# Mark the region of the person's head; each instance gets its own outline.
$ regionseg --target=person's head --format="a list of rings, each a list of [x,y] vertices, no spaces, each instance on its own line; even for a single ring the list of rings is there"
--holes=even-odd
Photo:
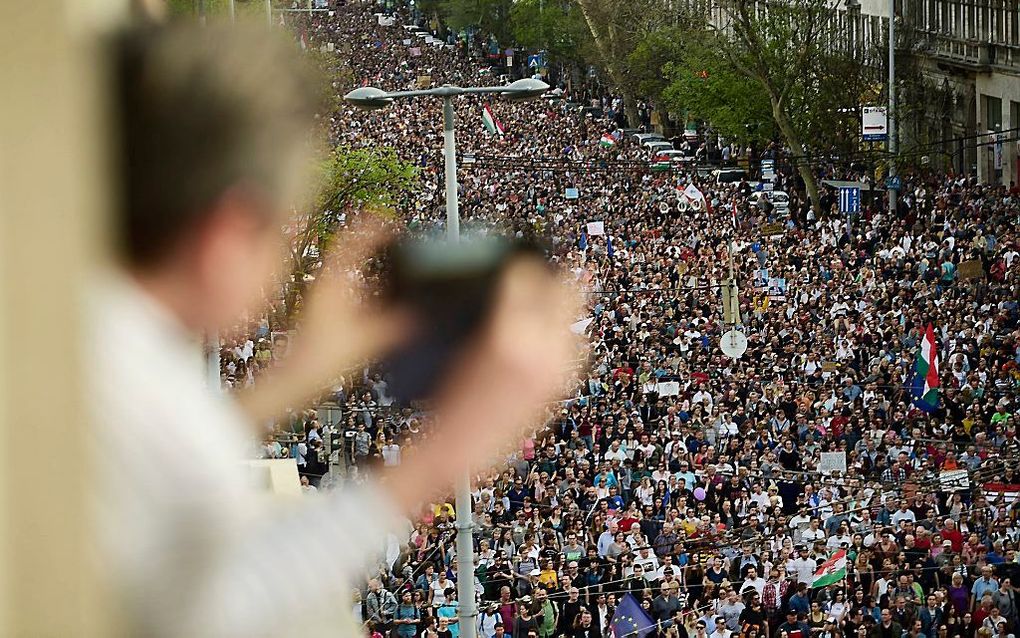
[[[122,264],[191,330],[224,328],[259,300],[274,271],[281,269],[282,228],[286,221],[285,212],[300,204],[309,157],[306,152],[315,108],[312,92],[291,45],[269,31],[239,24],[201,28],[178,23],[165,26],[135,28],[115,40],[115,106],[118,111],[119,166],[122,186],[114,225]]]

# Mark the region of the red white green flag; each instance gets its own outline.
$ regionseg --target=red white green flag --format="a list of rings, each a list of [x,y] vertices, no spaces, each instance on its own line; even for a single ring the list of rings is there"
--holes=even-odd
[[[601,136],[600,145],[605,148],[612,147],[616,145],[616,140],[611,134],[607,133]]]
[[[482,116],[484,125],[489,134],[499,136],[503,135],[504,131],[504,128],[501,122],[495,118],[489,105],[487,103],[484,107]]]
[[[929,323],[926,328],[916,359],[912,391],[915,406],[924,411],[929,412],[935,411],[938,406],[938,397],[940,384],[938,362],[938,354],[933,325]]]
[[[840,550],[819,567],[814,576],[811,586],[813,588],[824,587],[840,581],[846,577],[847,569],[846,550]]]

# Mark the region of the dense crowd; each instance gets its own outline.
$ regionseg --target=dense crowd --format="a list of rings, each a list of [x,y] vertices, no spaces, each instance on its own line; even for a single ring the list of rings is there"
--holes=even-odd
[[[783,167],[775,188],[790,193],[789,211],[764,204],[746,179],[726,184],[693,167],[654,171],[649,152],[620,130],[621,100],[587,85],[561,86],[562,98],[528,103],[490,102],[506,133],[493,136],[481,125],[482,99],[457,102],[460,199],[466,233],[495,228],[550,239],[552,259],[571,272],[589,300],[587,321],[577,325],[590,344],[591,364],[573,380],[568,400],[550,407],[548,422],[490,474],[476,477],[473,512],[456,512],[450,503],[429,504],[358,593],[356,612],[373,632],[402,636],[458,636],[456,582],[466,569],[456,562],[452,520],[471,515],[477,548],[474,570],[481,636],[608,637],[614,611],[629,594],[657,624],[661,636],[815,638],[1011,637],[1020,623],[1013,579],[1019,577],[1017,395],[1020,384],[1020,240],[1020,189],[980,184],[972,177],[921,173],[905,177],[898,210],[889,215],[880,194],[866,199],[859,214],[840,213],[835,189],[823,187],[821,211],[811,207],[780,148],[765,149]],[[402,27],[409,17],[398,12],[394,25],[381,26],[373,4],[356,2],[295,22],[303,40],[356,59],[354,84],[397,90],[428,84],[491,85],[504,81],[480,40],[431,43]],[[414,230],[440,231],[444,217],[441,111],[437,103],[411,99],[370,114],[344,105],[328,116],[333,143],[391,147],[419,168],[420,184],[399,209]],[[397,465],[430,430],[429,414],[393,401],[384,371],[371,367],[334,387],[348,471]],[[293,416],[303,434],[287,446],[267,438],[265,456],[297,456],[306,490],[313,491],[324,471],[323,430],[314,411]],[[226,356],[231,383],[250,384],[256,370],[285,348],[263,323]],[[920,410],[908,388],[927,325],[934,326],[941,385],[937,410]],[[733,263],[748,351],[736,361],[721,353],[721,288]],[[828,586],[812,587],[819,564],[845,551],[847,576]],[[859,170],[818,162],[815,172],[840,179],[863,178]],[[681,192],[694,183],[706,204],[683,207]],[[604,222],[605,234],[587,233],[589,222]],[[747,153],[728,146],[723,158]]]

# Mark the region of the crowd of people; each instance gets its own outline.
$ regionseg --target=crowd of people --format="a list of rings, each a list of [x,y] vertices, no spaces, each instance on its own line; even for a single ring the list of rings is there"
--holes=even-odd
[[[971,176],[927,173],[905,176],[898,209],[889,214],[881,194],[866,199],[859,214],[840,212],[835,189],[823,187],[820,210],[811,206],[793,173],[780,171],[775,187],[790,193],[789,211],[765,204],[747,179],[725,184],[690,164],[656,171],[650,153],[619,128],[621,99],[563,85],[557,99],[526,103],[490,102],[504,134],[490,134],[482,124],[483,99],[457,101],[460,209],[466,232],[506,232],[547,238],[552,260],[571,273],[589,301],[587,319],[574,325],[592,355],[563,402],[549,406],[548,420],[496,469],[475,479],[471,513],[444,502],[426,505],[358,592],[354,610],[371,632],[402,637],[459,635],[456,581],[471,567],[479,608],[479,636],[609,637],[615,609],[631,596],[654,622],[653,635],[706,638],[930,638],[1011,637],[1020,626],[1020,610],[1012,580],[1019,577],[1017,391],[1020,386],[1020,237],[1020,189],[979,183]],[[405,91],[419,84],[493,85],[505,81],[480,42],[430,42],[403,27],[407,12],[381,21],[372,2],[349,2],[291,25],[309,47],[331,47],[352,61],[353,85]],[[413,230],[441,231],[444,215],[441,113],[437,103],[408,99],[371,114],[343,104],[327,116],[333,144],[389,147],[419,168],[419,184],[397,211]],[[334,387],[349,474],[397,465],[431,429],[429,413],[393,400],[384,370],[370,367]],[[324,472],[323,428],[312,410],[293,416],[303,434],[286,447],[267,439],[265,456],[297,456],[309,492]],[[265,323],[227,355],[231,383],[248,385],[277,349]],[[934,411],[917,406],[909,387],[928,325],[934,329],[940,386]],[[734,360],[721,352],[723,283],[732,269],[740,289],[739,329],[749,342],[745,355]],[[458,565],[452,521],[466,515],[474,522],[475,565]],[[819,564],[844,555],[846,577],[814,587]],[[820,175],[857,180],[862,173],[825,162],[812,167]],[[680,204],[690,184],[705,198],[698,205]],[[788,168],[795,161],[769,149]]]

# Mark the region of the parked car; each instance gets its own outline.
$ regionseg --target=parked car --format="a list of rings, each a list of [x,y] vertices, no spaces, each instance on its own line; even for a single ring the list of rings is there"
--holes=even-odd
[[[788,194],[784,191],[763,191],[758,195],[759,201],[767,200],[772,206],[775,213],[779,215],[788,215],[790,208],[790,199]]]
[[[711,172],[717,184],[737,183],[738,182],[747,180],[748,176],[746,171],[742,169],[732,168],[727,168],[725,169],[717,169]]]
[[[667,157],[673,163],[677,164],[691,162],[695,158],[685,155],[683,151],[674,149],[658,150],[654,153],[655,157]]]
[[[631,138],[639,144],[643,144],[649,141],[662,141],[665,139],[662,135],[655,133],[636,133]]]
[[[670,151],[675,150],[670,142],[662,140],[658,140],[656,141],[646,141],[643,145],[655,153],[662,151]]]

